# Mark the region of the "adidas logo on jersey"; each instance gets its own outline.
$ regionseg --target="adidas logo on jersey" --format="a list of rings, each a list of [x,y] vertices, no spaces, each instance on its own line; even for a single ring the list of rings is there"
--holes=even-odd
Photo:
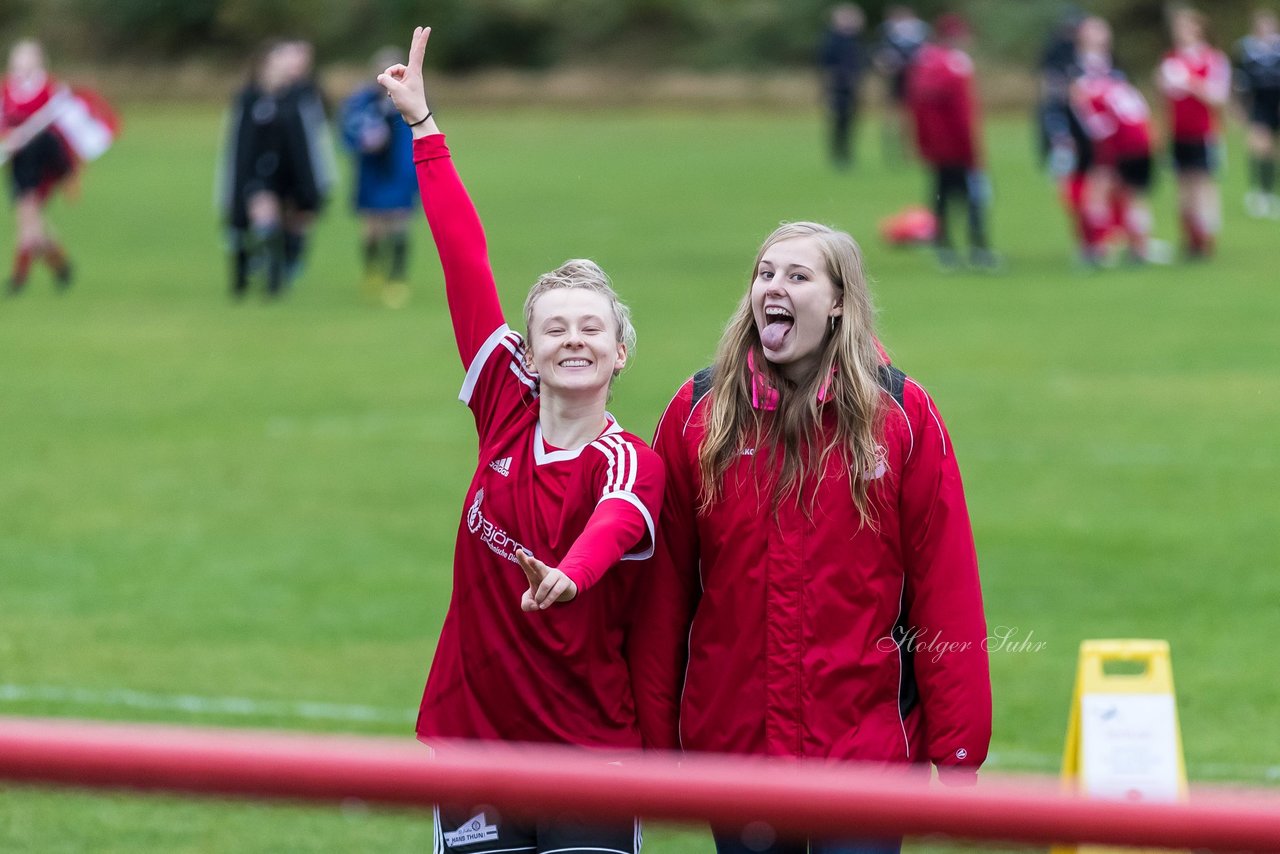
[[[509,476],[512,461],[512,457],[507,457],[495,460],[489,462],[489,467],[504,477]]]

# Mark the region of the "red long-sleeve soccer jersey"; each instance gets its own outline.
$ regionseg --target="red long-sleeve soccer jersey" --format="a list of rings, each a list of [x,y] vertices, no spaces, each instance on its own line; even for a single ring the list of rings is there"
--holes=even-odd
[[[1073,82],[1071,90],[1071,105],[1094,145],[1094,161],[1100,165],[1114,165],[1120,160],[1149,156],[1151,152],[1150,110],[1141,93],[1124,79],[1111,73],[1086,73]]]
[[[467,370],[460,397],[474,413],[479,442],[477,468],[466,495],[455,546],[453,592],[421,703],[416,732],[422,740],[471,739],[565,743],[604,748],[636,748],[640,741],[623,647],[625,610],[637,573],[613,565],[651,555],[665,477],[660,459],[639,438],[623,430],[611,416],[603,434],[580,449],[560,449],[546,444],[539,425],[539,384],[526,367],[524,341],[503,320],[488,261],[483,228],[455,170],[441,134],[414,141],[414,151],[422,202],[440,254],[458,347]],[[520,548],[571,576],[578,586],[577,598],[534,613],[520,611],[520,600],[529,584],[514,557]]]
[[[698,510],[702,487],[698,458],[713,393],[696,400],[693,380],[676,392],[659,425],[654,444],[668,471],[658,548],[639,594],[631,648],[632,673],[647,747],[899,763],[931,761],[942,767],[976,769],[986,756],[991,731],[991,700],[984,618],[975,551],[959,473],[946,431],[931,398],[915,383],[887,366],[886,416],[873,470],[853,472],[840,452],[831,454],[821,475],[805,483],[799,507],[791,495],[771,504],[780,464],[764,447],[744,447],[725,475],[721,495],[707,510]],[[875,517],[864,523],[849,491],[852,476],[868,480]],[[820,441],[826,442],[836,421],[832,403],[823,403]]]
[[[977,168],[981,160],[978,107],[974,86],[974,71],[972,59],[964,51],[935,44],[925,44],[907,73],[907,103],[913,118],[917,143],[921,157],[927,162],[937,167]]]
[[[1173,139],[1178,142],[1200,142],[1210,140],[1216,136],[1218,128],[1218,114],[1230,95],[1231,65],[1225,54],[1207,45],[1172,51],[1163,58],[1158,73],[1158,83],[1168,102]]]

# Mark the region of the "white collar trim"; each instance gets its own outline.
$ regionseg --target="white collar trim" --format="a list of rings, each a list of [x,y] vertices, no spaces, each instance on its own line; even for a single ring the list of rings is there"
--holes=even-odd
[[[587,446],[602,437],[622,432],[622,428],[612,414],[606,411],[606,417],[610,423],[599,436],[595,437],[576,448],[555,450],[547,450],[540,423],[535,423],[535,433],[533,438],[535,465],[542,465],[547,463],[560,462],[576,459]]]

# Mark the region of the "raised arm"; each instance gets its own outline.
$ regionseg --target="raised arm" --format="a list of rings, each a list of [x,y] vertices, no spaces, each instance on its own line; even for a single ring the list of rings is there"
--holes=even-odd
[[[481,347],[504,322],[488,256],[483,226],[454,166],[443,136],[427,103],[421,66],[431,29],[418,26],[415,30],[406,65],[392,65],[377,78],[412,131],[414,156],[422,203],[440,258],[445,280],[446,293],[460,356],[465,368],[469,368]]]

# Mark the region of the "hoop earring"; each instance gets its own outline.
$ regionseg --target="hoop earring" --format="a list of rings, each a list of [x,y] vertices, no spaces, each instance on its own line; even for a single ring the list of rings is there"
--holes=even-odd
[[[829,318],[830,333],[833,334],[835,333],[839,316],[837,315],[830,315]]]

